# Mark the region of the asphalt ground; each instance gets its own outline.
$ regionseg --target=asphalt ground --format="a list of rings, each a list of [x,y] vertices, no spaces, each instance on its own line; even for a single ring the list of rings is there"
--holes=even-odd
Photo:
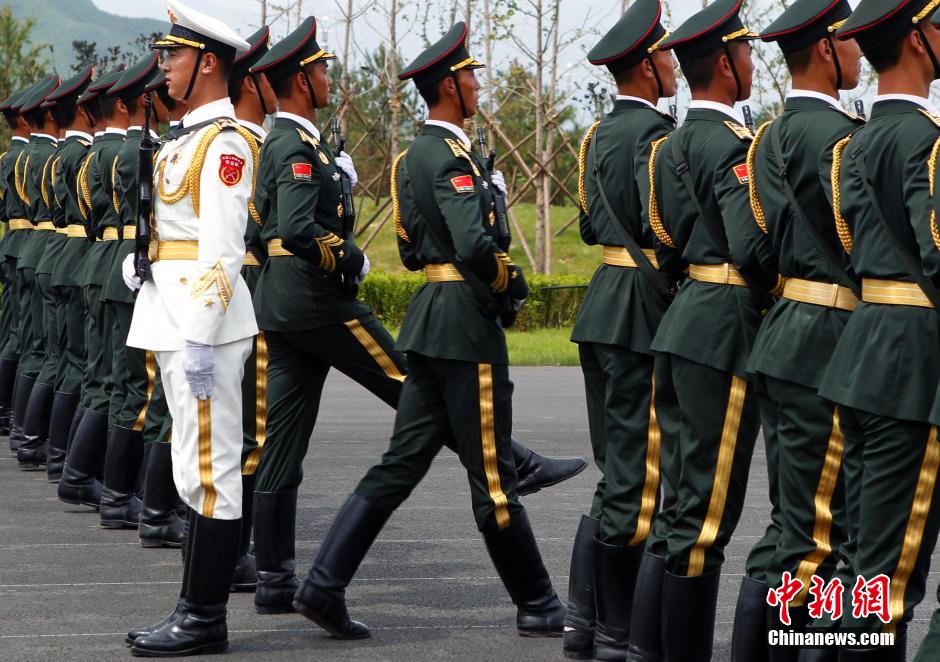
[[[256,616],[250,594],[234,594],[229,604],[230,660],[303,660],[450,660],[527,661],[562,660],[560,639],[525,639],[514,630],[514,609],[494,571],[473,521],[465,475],[455,456],[446,451],[438,457],[425,480],[386,526],[347,593],[351,615],[373,627],[373,638],[360,642],[336,642],[298,615]],[[65,660],[125,660],[131,657],[122,640],[128,627],[154,622],[174,607],[181,572],[179,550],[140,548],[135,532],[102,530],[94,513],[60,504],[43,473],[20,473],[4,439],[0,464],[0,661]],[[305,573],[336,510],[364,472],[386,448],[394,413],[356,384],[334,372],[327,383],[319,422],[308,453],[298,511],[297,554],[299,573]],[[550,455],[590,454],[581,372],[576,368],[515,368],[512,373],[515,383],[514,432],[537,452]],[[571,545],[581,513],[588,507],[597,473],[593,466],[575,479],[524,499],[544,558],[560,597],[565,598]],[[717,618],[714,661],[728,660],[735,599],[748,549],[760,537],[768,517],[765,453],[760,443],[755,455],[743,518],[726,554]],[[925,633],[936,595],[937,572],[932,572],[926,598],[910,628],[910,657]]]

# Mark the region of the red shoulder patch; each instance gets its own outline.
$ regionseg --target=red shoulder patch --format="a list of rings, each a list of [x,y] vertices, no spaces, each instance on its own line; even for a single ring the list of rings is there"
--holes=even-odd
[[[457,193],[461,193],[474,192],[475,188],[472,176],[468,175],[454,177],[450,180]]]
[[[241,180],[245,164],[245,160],[233,154],[224,154],[220,156],[219,176],[221,181],[227,186],[232,187],[238,184]]]
[[[312,165],[309,163],[291,163],[292,173],[295,181],[304,181],[308,182],[312,180]]]
[[[747,163],[743,163],[733,167],[733,170],[740,184],[749,184],[749,169]]]

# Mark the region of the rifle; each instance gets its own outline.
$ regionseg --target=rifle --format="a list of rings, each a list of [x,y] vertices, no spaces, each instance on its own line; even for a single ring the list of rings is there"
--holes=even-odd
[[[863,100],[859,99],[854,102],[856,113],[861,119],[866,119],[865,104]]]
[[[342,193],[343,215],[342,221],[344,238],[348,240],[354,239],[356,213],[351,181],[344,171],[339,170]],[[346,140],[341,134],[339,122],[339,118],[335,117],[331,120],[331,127],[334,143],[334,157],[339,157],[345,148]]]
[[[744,105],[742,109],[743,113],[744,123],[748,130],[753,133],[755,129],[755,123],[750,105]]]
[[[484,129],[477,128],[477,138],[482,154],[486,155],[484,160],[485,172],[485,179],[492,193],[494,201],[494,214],[499,235],[498,244],[502,250],[508,251],[512,238],[508,223],[507,203],[504,193],[492,184],[492,176],[497,154],[495,149],[487,151],[487,142]]]
[[[152,94],[147,93],[145,99],[145,118],[142,138],[138,152],[137,189],[137,212],[136,225],[135,256],[134,260],[137,274],[142,283],[152,278],[151,265],[149,257],[149,246],[151,238],[150,223],[152,212],[153,167],[153,157],[156,143],[152,137],[150,126],[153,108]]]

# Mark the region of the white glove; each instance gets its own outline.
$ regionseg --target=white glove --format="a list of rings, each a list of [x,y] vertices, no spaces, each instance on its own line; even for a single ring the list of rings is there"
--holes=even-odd
[[[367,254],[363,253],[364,260],[362,268],[359,275],[357,276],[356,283],[358,284],[363,282],[369,272],[371,268],[370,261]]]
[[[200,400],[205,400],[211,397],[214,387],[215,363],[213,346],[187,340],[184,357],[184,371],[192,392],[195,397]]]
[[[491,177],[492,183],[504,196],[508,194],[508,190],[506,185],[504,176],[500,170],[496,170],[491,173]]]
[[[136,272],[135,257],[135,253],[133,252],[125,257],[122,264],[122,274],[125,285],[132,291],[140,290],[142,283]]]
[[[358,182],[358,177],[352,158],[343,150],[338,157],[335,157],[336,167],[344,172],[348,177],[352,186],[356,186]]]

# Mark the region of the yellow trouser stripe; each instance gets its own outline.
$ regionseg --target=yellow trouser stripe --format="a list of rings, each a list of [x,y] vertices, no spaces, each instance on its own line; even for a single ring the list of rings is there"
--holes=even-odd
[[[822,471],[814,498],[815,510],[815,523],[813,533],[816,548],[800,562],[796,576],[803,584],[804,588],[794,602],[796,607],[804,604],[813,575],[822,561],[832,553],[831,538],[832,520],[831,503],[839,475],[844,449],[844,440],[839,421],[839,414],[837,408],[833,415],[833,421]]]
[[[131,428],[136,431],[142,431],[144,427],[145,421],[149,408],[151,402],[154,389],[156,372],[156,360],[154,352],[145,349],[145,356],[147,379],[147,384],[146,391],[147,395],[146,400],[135,422]]]
[[[382,369],[386,376],[400,382],[404,382],[405,377],[398,368],[396,364],[364,326],[358,320],[355,319],[344,322],[344,323],[358,341]]]
[[[202,512],[203,517],[213,518],[217,495],[213,478],[211,415],[211,400],[198,400],[198,453],[200,484],[204,492]]]
[[[645,541],[648,537],[659,491],[660,477],[661,430],[655,413],[655,375],[652,380],[649,413],[649,418],[647,448],[645,463],[645,479],[641,502],[641,507],[635,534],[629,544],[636,545]]]
[[[920,552],[926,520],[929,513],[940,460],[940,444],[937,437],[937,427],[933,426],[930,431],[922,464],[919,474],[913,502],[904,537],[903,544],[897,567],[890,583],[890,609],[891,623],[885,626],[886,630],[894,631],[903,618],[906,587],[918,556]]]
[[[265,336],[260,331],[255,340],[256,344],[256,358],[255,362],[256,374],[256,402],[255,439],[258,447],[251,451],[245,461],[242,472],[243,475],[252,475],[256,473],[266,439],[267,405],[266,399],[267,379],[268,353]]]
[[[498,469],[495,430],[495,422],[493,393],[492,364],[478,364],[479,386],[480,418],[482,447],[484,470],[487,481],[489,495],[495,506],[495,516],[497,524],[500,529],[506,528],[510,522],[508,507],[508,500],[502,489]]]
[[[726,501],[741,418],[747,390],[747,382],[737,376],[732,376],[732,383],[722,433],[717,463],[708,510],[700,535],[691,552],[687,576],[699,576],[703,572],[705,557],[705,549],[712,546],[717,537]]]

